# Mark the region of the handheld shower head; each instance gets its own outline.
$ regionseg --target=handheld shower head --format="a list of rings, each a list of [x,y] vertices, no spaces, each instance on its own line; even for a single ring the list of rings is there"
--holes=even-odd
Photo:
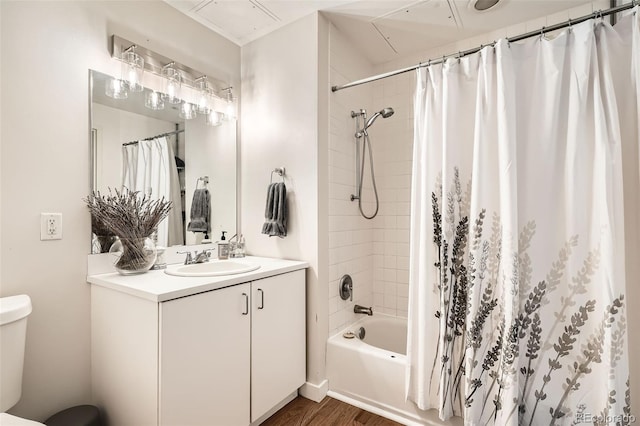
[[[389,107],[387,107],[380,111],[380,115],[381,114],[383,118],[387,118],[393,115],[394,113],[394,112],[393,108]]]
[[[368,119],[364,127],[364,130],[368,129],[373,123],[377,118],[378,116],[382,116],[383,118],[387,118],[393,115],[394,111],[392,107],[387,107],[378,112],[376,112],[373,116]]]

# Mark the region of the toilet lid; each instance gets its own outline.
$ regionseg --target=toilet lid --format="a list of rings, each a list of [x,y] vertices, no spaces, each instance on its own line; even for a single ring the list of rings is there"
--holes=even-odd
[[[0,413],[0,425],[5,426],[45,426],[45,424],[34,421],[18,417],[5,413]]]

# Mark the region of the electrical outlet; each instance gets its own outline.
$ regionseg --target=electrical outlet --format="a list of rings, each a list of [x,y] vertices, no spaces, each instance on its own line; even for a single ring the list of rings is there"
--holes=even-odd
[[[62,239],[62,213],[41,213],[41,233],[40,238],[42,241],[47,240],[58,240]]]

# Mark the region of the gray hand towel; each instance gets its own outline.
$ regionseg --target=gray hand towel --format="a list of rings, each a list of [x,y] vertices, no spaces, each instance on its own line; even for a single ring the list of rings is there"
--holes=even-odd
[[[274,203],[274,199],[276,184],[272,182],[268,187],[267,192],[267,196],[265,210],[265,223],[263,224],[262,233],[268,235],[271,231],[273,216],[273,211],[272,213]]]
[[[191,208],[190,219],[191,219],[186,230],[194,232],[210,232],[210,195],[208,189],[196,189],[194,192]]]
[[[286,226],[287,222],[286,190],[284,182],[278,184],[276,190],[278,194],[277,213],[274,218],[277,228],[277,232],[274,234],[280,237],[283,237],[287,235],[287,230]]]
[[[282,182],[280,183],[273,183],[269,185],[265,210],[265,222],[262,229],[262,233],[271,236],[283,237],[287,235],[287,231],[286,227],[287,221],[286,192],[286,185]]]

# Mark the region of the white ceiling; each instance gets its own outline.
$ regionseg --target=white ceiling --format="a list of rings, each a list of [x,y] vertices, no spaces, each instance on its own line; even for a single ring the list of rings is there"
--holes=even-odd
[[[372,63],[379,64],[415,52],[447,44],[564,10],[591,2],[590,0],[501,0],[494,8],[480,13],[473,8],[474,0],[262,0],[164,0],[169,4],[199,22],[241,46],[317,10],[322,11],[362,52]]]

